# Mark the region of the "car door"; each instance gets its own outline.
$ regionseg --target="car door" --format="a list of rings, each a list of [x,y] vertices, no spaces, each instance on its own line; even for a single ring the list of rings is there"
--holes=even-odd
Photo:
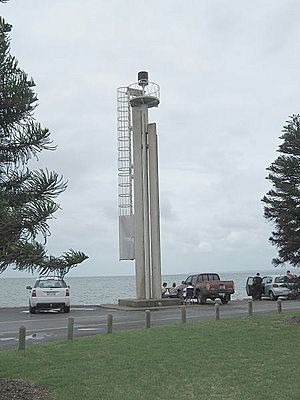
[[[196,275],[195,274],[192,278],[192,286],[195,287],[197,283],[197,282],[198,278],[197,280],[198,276]]]
[[[253,281],[254,277],[248,277],[246,283],[246,291],[248,296],[252,296],[253,294]]]
[[[267,296],[268,296],[270,285],[271,283],[272,285],[272,277],[268,276],[266,276],[262,278],[262,295]]]

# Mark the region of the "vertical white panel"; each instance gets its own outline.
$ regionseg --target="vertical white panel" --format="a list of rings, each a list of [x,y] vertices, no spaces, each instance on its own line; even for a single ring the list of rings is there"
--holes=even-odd
[[[132,260],[135,258],[134,239],[135,232],[134,215],[123,215],[119,217],[119,260]]]

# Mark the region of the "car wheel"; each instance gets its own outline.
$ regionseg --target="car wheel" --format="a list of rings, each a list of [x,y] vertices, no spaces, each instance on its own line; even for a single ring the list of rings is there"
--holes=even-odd
[[[276,299],[276,297],[272,291],[269,291],[269,296],[271,301],[275,301]]]
[[[297,294],[292,292],[291,292],[288,297],[288,299],[292,300],[296,300],[297,298]]]
[[[197,299],[197,303],[200,304],[205,304],[206,302],[206,301],[205,297],[202,296],[200,292],[199,291],[196,295]]]
[[[222,304],[227,304],[230,300],[230,296],[226,296],[222,298],[221,299]]]
[[[29,310],[30,314],[35,314],[36,312],[36,307],[31,307],[29,304]]]
[[[64,306],[63,310],[65,313],[69,313],[70,311],[70,306]]]

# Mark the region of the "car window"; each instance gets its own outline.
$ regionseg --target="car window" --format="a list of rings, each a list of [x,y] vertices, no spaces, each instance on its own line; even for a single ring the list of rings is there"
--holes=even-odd
[[[278,276],[277,278],[276,276],[274,282],[277,283],[284,283],[285,281],[285,277],[283,276]]]
[[[206,274],[202,274],[203,281],[208,281],[209,279],[208,275]]]
[[[186,283],[187,285],[192,283],[192,276],[190,276],[186,279]]]
[[[267,277],[266,283],[268,284],[272,283],[272,277]]]
[[[197,275],[194,275],[192,278],[192,285],[195,285],[197,280]]]
[[[51,279],[47,280],[37,280],[34,286],[34,287],[39,288],[65,288],[67,287],[66,283],[62,280],[56,280]]]
[[[263,276],[262,281],[263,284],[267,283],[267,281],[268,277],[264,277]]]
[[[208,280],[211,281],[217,281],[219,280],[219,276],[216,274],[209,274],[208,276]]]

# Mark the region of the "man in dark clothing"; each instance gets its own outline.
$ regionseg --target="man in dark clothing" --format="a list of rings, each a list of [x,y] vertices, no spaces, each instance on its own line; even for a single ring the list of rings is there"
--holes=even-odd
[[[262,278],[261,278],[259,273],[257,273],[253,280],[253,299],[256,300],[261,300],[262,292]]]

